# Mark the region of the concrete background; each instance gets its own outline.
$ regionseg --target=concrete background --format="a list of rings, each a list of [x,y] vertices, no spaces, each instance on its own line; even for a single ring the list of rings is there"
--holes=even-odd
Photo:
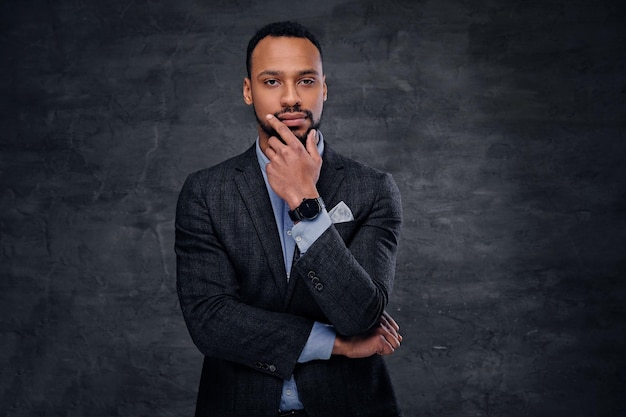
[[[185,329],[176,298],[173,222],[176,197],[187,173],[218,162],[247,148],[255,136],[254,118],[241,99],[245,43],[257,28],[275,19],[297,19],[316,32],[324,45],[329,94],[322,130],[337,150],[394,174],[403,195],[405,224],[391,311],[403,328],[406,343],[388,361],[406,416],[626,416],[626,286],[623,282],[626,269],[626,97],[625,8],[622,1],[533,1],[393,0],[288,2],[171,0],[47,1],[0,1],[0,234],[0,416],[192,416],[201,360]]]

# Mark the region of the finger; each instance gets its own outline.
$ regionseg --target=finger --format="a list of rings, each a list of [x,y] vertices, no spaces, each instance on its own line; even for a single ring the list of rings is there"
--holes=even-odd
[[[399,326],[391,316],[386,312],[384,312],[382,317],[381,318],[381,323],[384,323],[389,329],[393,329],[393,333],[397,340],[401,343],[403,339],[402,335],[399,332]]]
[[[380,325],[383,327],[395,337],[400,340],[401,336],[399,335],[398,328],[398,327],[394,320],[394,322],[389,322],[387,317],[382,316],[380,321]]]
[[[281,141],[281,140],[274,136],[273,136],[269,138],[267,143],[268,145],[266,149],[266,156],[271,160],[274,155],[278,154],[281,148],[285,146]],[[269,155],[268,153],[269,150]]]
[[[382,356],[389,355],[395,352],[395,349],[392,344],[388,342],[385,337],[381,335],[379,348],[378,353],[378,354]]]
[[[387,342],[395,349],[399,348],[401,345],[401,340],[398,336],[393,334],[389,334],[386,338]]]
[[[271,114],[267,114],[266,119],[270,125],[279,135],[283,140],[286,145],[291,146],[295,144],[300,144],[300,142],[289,128],[282,122]]]
[[[399,330],[399,326],[395,320],[394,320],[390,314],[385,311],[384,310],[382,317],[386,319],[395,330],[397,331]]]
[[[269,159],[269,154],[275,154],[277,145],[276,142],[281,142],[275,137],[273,136],[268,139],[267,146],[264,152]]]
[[[378,333],[383,336],[388,343],[395,349],[396,349],[400,346],[401,342],[401,341],[396,332],[385,325],[381,325],[381,327],[379,327]]]

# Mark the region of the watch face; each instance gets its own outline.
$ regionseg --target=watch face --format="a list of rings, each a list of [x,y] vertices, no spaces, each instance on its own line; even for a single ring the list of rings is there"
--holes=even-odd
[[[313,219],[319,214],[320,210],[320,205],[316,199],[305,199],[299,207],[298,209],[302,217],[309,219]]]

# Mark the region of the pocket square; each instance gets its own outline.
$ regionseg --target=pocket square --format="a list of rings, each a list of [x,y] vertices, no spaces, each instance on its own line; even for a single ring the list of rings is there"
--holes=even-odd
[[[353,214],[350,209],[345,203],[346,202],[342,201],[329,211],[329,215],[331,219],[332,223],[339,223],[346,222],[354,220]]]

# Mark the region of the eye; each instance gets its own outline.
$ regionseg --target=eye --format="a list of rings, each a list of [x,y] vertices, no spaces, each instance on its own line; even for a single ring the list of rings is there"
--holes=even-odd
[[[264,84],[268,85],[269,86],[277,86],[279,84],[278,80],[274,79],[269,79],[265,81],[264,80]]]
[[[304,79],[300,81],[300,83],[306,86],[309,86],[314,84],[315,82],[315,80],[313,79]]]

